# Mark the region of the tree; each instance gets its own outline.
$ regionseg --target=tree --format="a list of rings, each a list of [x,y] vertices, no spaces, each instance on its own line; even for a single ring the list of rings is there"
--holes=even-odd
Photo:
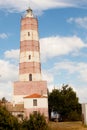
[[[19,130],[19,126],[17,118],[11,115],[10,112],[7,111],[5,107],[1,106],[0,107],[0,130]]]
[[[78,101],[78,97],[76,95],[76,91],[75,93],[71,87],[68,86],[70,85],[63,85],[61,89],[60,90],[56,89],[54,89],[50,94],[49,92],[48,98],[49,96],[48,100],[49,106],[49,111],[55,110],[56,111],[61,114],[61,115],[63,119],[64,120],[80,120],[81,118],[81,106]],[[75,119],[74,118],[75,116]]]
[[[63,84],[61,92],[59,93],[61,93],[62,101],[63,105],[62,103],[63,106],[62,111],[61,113],[64,118],[70,120],[78,120],[78,118],[76,118],[77,116],[75,115],[78,115],[78,117],[81,115],[81,109],[80,105],[78,101],[78,97],[76,96],[76,92],[74,92],[72,88],[67,85],[64,86]],[[74,116],[72,119],[71,117],[74,115]],[[79,112],[80,110],[80,114]],[[74,118],[75,116],[75,119]]]
[[[6,103],[7,101],[5,97],[2,98],[2,103]]]
[[[56,112],[60,113],[60,108],[58,107],[61,107],[60,103],[61,103],[60,99],[61,101],[60,95],[61,97],[60,92],[58,89],[53,89],[51,93],[48,94],[48,104],[49,108],[48,106],[49,110],[49,118],[51,118],[50,115],[51,117],[50,113],[51,115],[51,111],[58,111]]]

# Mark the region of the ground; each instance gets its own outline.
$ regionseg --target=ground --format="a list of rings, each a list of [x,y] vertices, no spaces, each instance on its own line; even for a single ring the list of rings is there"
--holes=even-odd
[[[82,124],[82,122],[49,122],[50,130],[87,130],[87,127]]]

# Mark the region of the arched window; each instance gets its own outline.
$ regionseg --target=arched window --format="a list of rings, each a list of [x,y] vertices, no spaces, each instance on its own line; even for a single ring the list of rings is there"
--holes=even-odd
[[[28,32],[28,36],[30,36],[30,32]]]
[[[31,55],[29,55],[29,61],[31,59]]]
[[[29,81],[32,81],[32,74],[29,74]]]

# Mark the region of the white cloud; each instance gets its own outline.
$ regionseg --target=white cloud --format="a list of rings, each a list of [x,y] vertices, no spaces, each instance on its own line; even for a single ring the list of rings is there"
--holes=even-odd
[[[83,28],[87,29],[87,17],[79,18],[81,17],[77,18],[74,18],[72,17],[68,19],[67,22],[72,23],[74,23],[79,26]]]
[[[5,97],[7,98],[5,99],[11,100],[12,96],[13,86],[13,82],[17,80],[18,80],[18,66],[14,64],[10,63],[10,61],[0,60],[0,98]]]
[[[18,79],[18,66],[17,66],[14,64],[13,64],[8,61],[0,60],[0,82],[4,82],[13,81]]]
[[[6,58],[10,59],[14,59],[18,60],[19,58],[19,49],[14,50],[13,48],[12,50],[8,50],[4,53],[5,57]]]
[[[55,57],[55,56],[66,55],[74,52],[74,53],[78,51],[79,51],[79,49],[86,47],[87,47],[87,46],[80,38],[76,36],[68,37],[63,37],[55,36],[57,37],[52,37],[44,38],[40,39],[41,49],[41,55],[42,61],[46,61],[47,59]]]
[[[53,75],[45,70],[43,70],[42,73],[42,79],[47,81],[49,83],[47,84],[52,84],[54,80]]]
[[[45,0],[44,1],[36,0],[21,0],[21,2],[17,0],[6,0],[4,3],[3,0],[1,0],[0,3],[1,8],[6,8],[10,11],[16,10],[17,11],[24,11],[27,7],[31,6],[34,10],[40,10],[41,11],[47,9],[58,7],[66,7],[72,4],[69,3],[63,2],[62,2],[59,0],[60,1],[54,0],[47,0],[49,1]]]
[[[68,74],[69,78],[73,73],[76,77],[78,81],[79,80],[81,82],[86,82],[87,84],[87,63],[81,62],[76,62],[66,61],[62,61],[64,62],[55,63],[54,68],[52,70],[54,73],[64,70],[68,71],[65,73]]]
[[[87,103],[87,86],[84,86],[80,88],[77,88],[77,92],[79,98],[80,97],[79,99],[81,103]]]
[[[0,35],[0,39],[4,39],[8,38],[8,35],[5,33],[1,33]]]
[[[23,11],[30,6],[33,10],[37,10],[41,11],[53,8],[57,8],[70,7],[84,7],[82,8],[87,7],[87,1],[85,0],[80,1],[78,0],[72,0],[74,1],[70,0],[46,0],[42,1],[38,0],[21,0],[21,2],[17,0],[5,0],[5,2],[2,0],[0,0],[0,8],[2,9],[6,9],[10,11],[10,12],[15,11],[20,11],[18,12]]]
[[[5,83],[3,82],[4,83],[0,82],[0,91],[1,89],[0,94],[0,99],[4,97],[8,100],[11,101],[12,100],[13,86],[12,82],[9,81]]]
[[[30,4],[34,5],[32,4],[34,4],[38,7],[33,7],[40,10],[44,10],[52,8],[55,8],[60,7],[58,8],[62,7],[66,7],[71,6],[71,4],[67,2],[58,0],[47,0],[49,1],[45,0],[44,1],[36,0],[38,1],[34,0],[33,1],[32,3],[30,0]]]

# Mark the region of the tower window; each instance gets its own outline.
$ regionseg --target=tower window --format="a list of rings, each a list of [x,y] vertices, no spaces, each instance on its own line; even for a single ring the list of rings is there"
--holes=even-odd
[[[32,81],[32,74],[29,74],[29,81]]]
[[[28,36],[30,36],[30,32],[28,32]]]
[[[37,106],[37,99],[33,99],[33,106]]]
[[[31,59],[31,55],[29,55],[29,61]]]

